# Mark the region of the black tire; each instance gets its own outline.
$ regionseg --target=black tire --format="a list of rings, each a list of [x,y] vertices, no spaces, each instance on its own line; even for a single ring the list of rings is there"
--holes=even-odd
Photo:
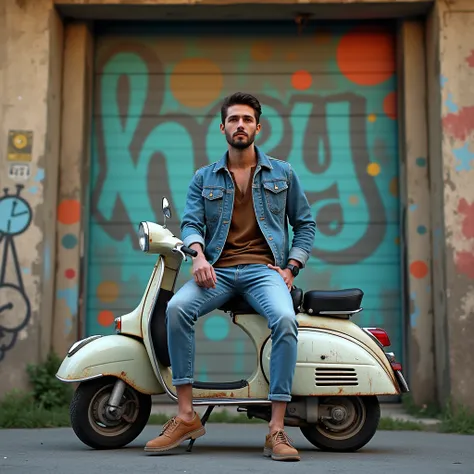
[[[308,441],[318,448],[323,451],[340,452],[350,452],[357,451],[368,443],[372,438],[377,430],[380,418],[380,408],[377,396],[355,397],[332,397],[331,400],[327,399],[322,399],[320,403],[341,403],[347,406],[352,405],[354,414],[353,421],[344,429],[338,429],[338,422],[323,421],[300,428],[302,433]]]
[[[131,409],[126,409],[124,415],[128,420],[123,417],[115,421],[106,419],[103,406],[110,396],[113,387],[117,379],[113,377],[104,377],[81,383],[75,392],[70,405],[70,416],[72,428],[79,439],[85,444],[95,449],[118,449],[130,443],[142,432],[148,421],[151,411],[151,396],[140,393],[133,388],[127,385],[122,399],[121,404],[131,401],[130,405]]]

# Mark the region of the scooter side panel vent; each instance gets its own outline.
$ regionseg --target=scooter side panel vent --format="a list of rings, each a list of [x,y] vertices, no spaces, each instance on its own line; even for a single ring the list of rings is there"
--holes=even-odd
[[[316,386],[358,386],[358,381],[357,374],[354,368],[334,367],[317,367],[315,370],[315,382]]]

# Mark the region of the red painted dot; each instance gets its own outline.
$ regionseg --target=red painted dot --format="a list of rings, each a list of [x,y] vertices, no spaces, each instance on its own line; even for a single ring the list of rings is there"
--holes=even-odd
[[[114,322],[114,315],[112,311],[106,310],[102,310],[104,311],[100,311],[97,318],[100,325],[106,327],[111,326]]]
[[[74,278],[76,274],[75,270],[70,268],[65,271],[65,277],[69,279],[73,279]]]
[[[308,71],[304,70],[300,70],[293,73],[291,80],[293,87],[298,90],[306,90],[310,88],[313,80],[311,75]]]
[[[420,279],[425,277],[428,273],[428,267],[426,263],[422,261],[415,261],[411,263],[410,268],[410,272],[413,277]]]

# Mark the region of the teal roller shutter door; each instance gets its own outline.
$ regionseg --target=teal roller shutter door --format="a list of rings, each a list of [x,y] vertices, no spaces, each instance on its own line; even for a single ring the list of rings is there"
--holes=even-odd
[[[97,38],[90,194],[86,334],[113,333],[113,318],[134,308],[139,302],[156,259],[139,252],[135,232],[140,219],[162,222],[161,199],[164,194],[172,201],[173,218],[170,227],[177,233],[189,182],[196,169],[219,159],[227,145],[219,130],[221,99],[238,90],[254,93],[263,104],[262,131],[257,142],[267,153],[291,163],[300,177],[318,225],[311,261],[295,282],[305,290],[359,287],[365,292],[364,311],[353,319],[361,325],[384,327],[390,334],[396,354],[402,355],[403,332],[401,294],[396,97],[397,80],[395,64],[394,32],[390,25],[366,25],[358,23],[310,25],[299,35],[292,23],[246,23],[245,28],[238,24],[156,24],[107,27]],[[253,369],[254,351],[244,334],[223,313],[215,312],[199,320],[196,330],[197,344],[196,377],[201,380],[230,380],[248,376]],[[191,277],[189,263],[182,270],[178,287]]]

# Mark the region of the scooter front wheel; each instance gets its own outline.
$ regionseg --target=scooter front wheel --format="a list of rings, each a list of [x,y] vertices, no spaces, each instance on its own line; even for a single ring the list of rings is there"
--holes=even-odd
[[[301,432],[309,442],[323,451],[342,452],[357,451],[368,443],[376,433],[380,418],[380,408],[377,396],[340,396],[321,399],[320,406],[327,407],[325,416],[317,423],[301,427]]]
[[[120,448],[130,443],[142,432],[148,421],[151,411],[151,396],[140,393],[126,384],[117,412],[112,413],[107,404],[117,379],[113,377],[104,377],[80,383],[75,392],[70,407],[70,416],[72,428],[80,440],[87,445],[95,449],[115,449]]]

